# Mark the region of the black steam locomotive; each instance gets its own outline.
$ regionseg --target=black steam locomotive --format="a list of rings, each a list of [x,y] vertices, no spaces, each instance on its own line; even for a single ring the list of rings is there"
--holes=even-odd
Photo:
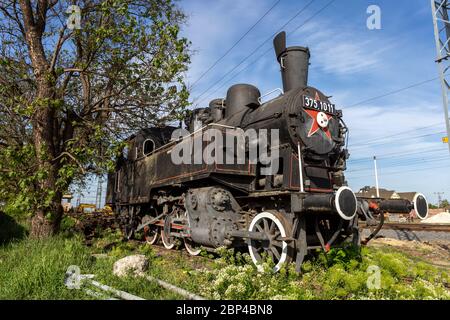
[[[342,118],[342,114],[321,90],[307,85],[310,52],[308,48],[296,46],[287,47],[283,31],[274,38],[275,53],[281,68],[284,93],[262,104],[259,90],[250,84],[237,84],[229,88],[225,99],[214,99],[207,108],[195,109],[186,123],[189,130],[189,135],[178,135],[179,128],[171,127],[144,129],[129,138],[127,152],[117,161],[117,170],[108,177],[107,202],[120,217],[125,235],[129,238],[137,231],[143,230],[147,242],[154,245],[160,237],[166,249],[171,249],[183,242],[190,255],[200,254],[200,248],[213,249],[222,246],[248,250],[254,263],[258,265],[266,257],[273,259],[275,272],[286,262],[295,261],[298,271],[309,250],[320,248],[326,250],[350,240],[357,245],[361,243],[358,219],[372,221],[384,212],[408,212],[414,208],[419,217],[426,218],[428,205],[422,194],[412,202],[404,200],[358,199],[347,185],[344,175],[349,154],[346,148],[347,128]],[[228,158],[239,159],[233,163],[194,161],[196,156],[190,147],[197,145],[204,151],[209,140],[203,134],[212,128],[215,132],[233,142],[215,150],[215,156],[222,151]],[[270,135],[266,140],[270,155],[276,154],[277,165],[275,171],[268,172],[267,165],[259,152],[256,157],[250,153],[261,140],[259,133],[273,132],[277,132],[276,144]],[[245,136],[244,140],[234,139],[234,132],[247,132],[253,130],[257,136]],[[187,162],[175,163],[173,155],[181,150]],[[244,155],[243,159],[237,158],[239,152]]]

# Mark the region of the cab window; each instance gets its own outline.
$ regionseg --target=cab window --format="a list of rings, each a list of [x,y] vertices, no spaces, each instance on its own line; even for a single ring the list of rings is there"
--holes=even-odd
[[[153,140],[152,139],[148,139],[144,141],[143,150],[144,155],[148,155],[149,154],[155,150],[155,144]]]

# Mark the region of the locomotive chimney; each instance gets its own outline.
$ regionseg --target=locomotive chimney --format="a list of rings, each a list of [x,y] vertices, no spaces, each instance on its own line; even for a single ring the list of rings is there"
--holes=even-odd
[[[281,32],[275,37],[273,42],[278,63],[280,64],[284,91],[286,92],[293,89],[307,87],[308,72],[310,53],[308,48],[296,46],[286,48],[286,32]]]

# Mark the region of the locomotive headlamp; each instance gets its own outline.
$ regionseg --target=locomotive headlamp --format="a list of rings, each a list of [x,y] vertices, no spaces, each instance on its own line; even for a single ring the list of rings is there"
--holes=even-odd
[[[320,212],[333,212],[338,214],[342,219],[346,220],[350,220],[354,218],[356,214],[357,208],[357,200],[355,195],[349,187],[343,186],[337,190],[335,194],[331,193],[315,194],[307,194],[303,200],[302,210],[306,211],[319,213]]]
[[[353,219],[356,214],[357,208],[357,200],[355,195],[349,187],[343,186],[337,190],[334,200],[334,205],[337,212],[341,218],[345,220],[349,220]]]
[[[414,198],[413,201],[413,203],[414,209],[418,217],[422,220],[427,218],[428,216],[428,204],[426,199],[424,195],[420,193],[417,193]]]
[[[319,112],[317,115],[317,121],[318,125],[322,128],[326,128],[328,126],[329,120],[327,115],[323,112]]]

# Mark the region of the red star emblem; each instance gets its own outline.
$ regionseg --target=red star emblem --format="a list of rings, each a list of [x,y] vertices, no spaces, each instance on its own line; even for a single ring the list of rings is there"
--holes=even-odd
[[[310,137],[314,134],[320,129],[322,129],[322,130],[329,139],[331,139],[331,134],[328,128],[328,127],[323,128],[319,126],[319,124],[317,120],[317,114],[321,111],[309,110],[303,110],[312,118],[313,122],[308,134],[308,137]],[[333,117],[330,115],[325,114],[329,120]]]

